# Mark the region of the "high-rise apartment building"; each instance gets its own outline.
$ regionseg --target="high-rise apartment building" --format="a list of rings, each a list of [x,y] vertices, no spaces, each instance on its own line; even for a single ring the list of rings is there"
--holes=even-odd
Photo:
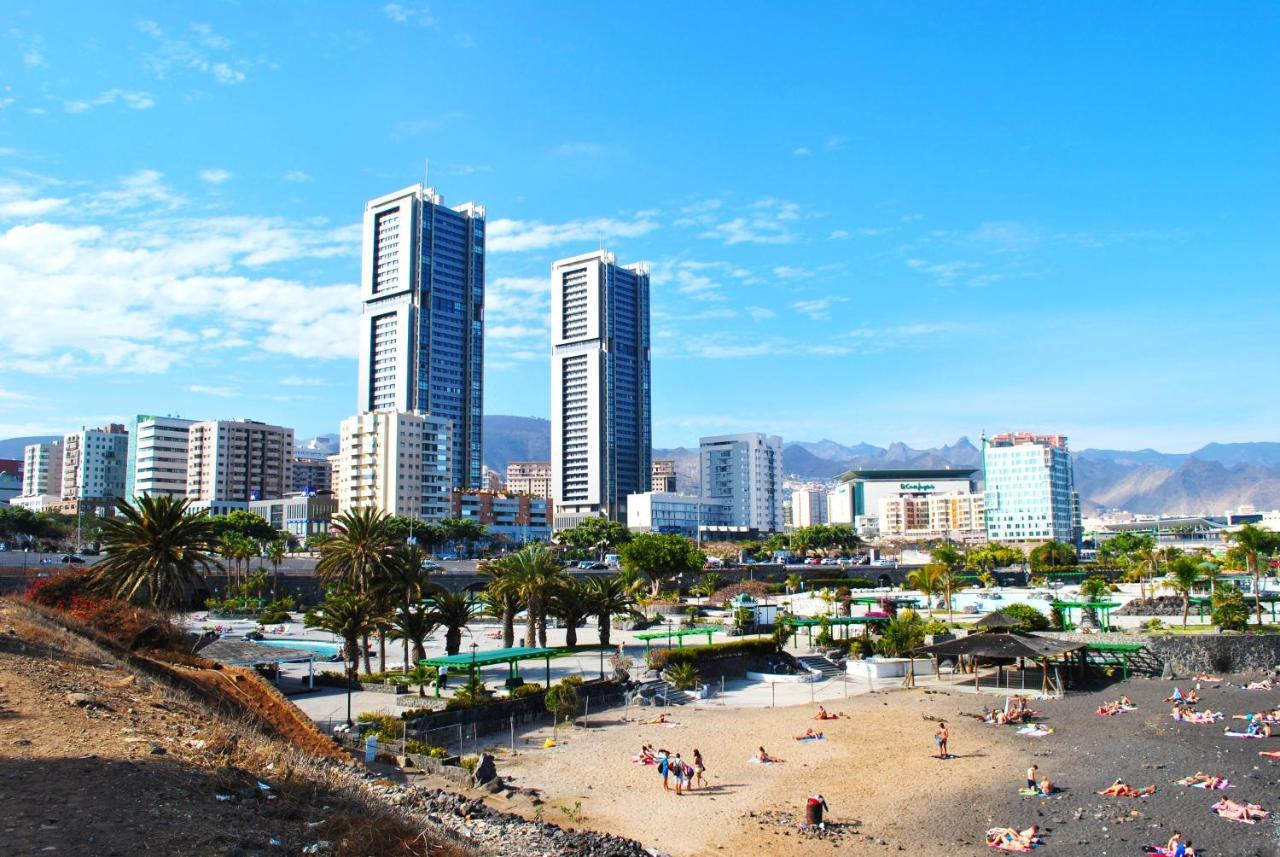
[[[904,494],[880,497],[878,504],[876,527],[879,535],[887,538],[930,539],[941,538],[964,542],[980,541],[985,537],[984,516],[984,495],[979,493],[927,494]]]
[[[449,517],[452,468],[450,458],[453,448],[451,424],[446,418],[389,410],[363,413],[350,417],[341,423],[339,461],[336,490],[339,513],[365,508],[374,508],[386,513],[430,521]]]
[[[986,532],[987,538],[992,541],[1019,542],[1054,540],[1077,544],[1080,536],[1079,502],[1074,488],[1073,473],[1067,437],[1063,435],[1042,435],[1021,432],[1000,434],[982,439]]]
[[[194,420],[138,414],[133,423],[129,434],[125,497],[132,503],[135,498],[143,496],[159,496],[186,497],[187,486],[186,475],[187,471],[188,431]]]
[[[651,438],[649,324],[649,269],[645,263],[619,267],[613,254],[603,250],[553,262],[551,276],[552,308],[552,377],[551,381],[552,489],[556,529],[570,527],[587,517],[600,516],[625,523],[627,496],[648,490],[651,482]]]
[[[508,463],[506,470],[506,491],[511,494],[547,498],[552,497],[552,478],[551,463],[543,461],[518,461]]]
[[[293,455],[292,486],[291,491],[296,494],[307,495],[315,495],[322,492],[329,492],[333,490],[333,477],[329,456],[323,452],[315,450],[296,450]]]
[[[700,438],[701,498],[705,500],[718,500],[728,505],[729,524],[764,534],[783,531],[783,502],[782,438],[758,433],[748,433]]]
[[[291,491],[294,429],[243,419],[226,421],[216,420],[192,423],[188,429],[186,496],[195,503],[208,503],[212,501],[230,501],[239,503],[280,498]]]
[[[44,495],[61,497],[61,491],[63,464],[63,441],[57,440],[45,443],[31,444],[24,447],[24,452],[21,496],[30,497]]]
[[[63,499],[75,500],[98,499],[111,500],[124,497],[129,438],[123,424],[109,424],[100,429],[85,429],[65,436],[63,443],[61,490]]]
[[[807,527],[828,523],[828,497],[827,492],[819,488],[803,488],[792,491],[791,500],[792,518],[791,522],[794,527]]]
[[[482,483],[483,321],[485,286],[485,208],[472,202],[449,209],[434,189],[416,185],[367,202],[364,215],[361,284],[363,307],[360,330],[358,412],[387,410],[430,414],[451,421],[452,430],[451,481],[456,487],[477,489]]]
[[[661,493],[675,493],[677,489],[676,461],[668,460],[652,460],[650,491]]]

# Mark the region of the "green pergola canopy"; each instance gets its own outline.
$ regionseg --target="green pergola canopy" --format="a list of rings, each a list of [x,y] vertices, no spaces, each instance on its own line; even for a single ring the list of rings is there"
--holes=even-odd
[[[700,626],[692,628],[671,628],[667,630],[646,632],[634,635],[635,639],[645,641],[646,653],[650,650],[651,640],[667,639],[669,644],[671,639],[676,639],[678,646],[683,647],[683,637],[691,635],[706,635],[708,645],[712,644],[712,635],[717,632],[723,632],[725,628],[713,626]]]
[[[1074,630],[1075,625],[1072,619],[1072,611],[1090,609],[1095,610],[1099,615],[1100,623],[1104,629],[1110,626],[1109,617],[1110,611],[1119,606],[1119,602],[1109,601],[1069,601],[1056,599],[1051,602],[1051,606],[1063,612],[1063,630]]]
[[[541,659],[546,660],[546,686],[550,688],[550,659],[561,653],[559,649],[536,647],[514,647],[486,650],[482,652],[476,651],[470,654],[461,654],[417,660],[419,666],[440,667],[465,667],[474,678],[474,672],[484,666],[501,663],[509,664],[511,677],[515,678],[517,674],[517,663],[522,660]]]

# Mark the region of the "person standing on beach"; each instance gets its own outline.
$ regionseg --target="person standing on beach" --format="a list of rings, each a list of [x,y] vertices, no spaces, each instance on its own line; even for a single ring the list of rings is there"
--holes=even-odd
[[[684,778],[684,764],[680,753],[676,753],[674,760],[669,764],[674,768],[673,772],[675,776],[675,789],[677,796],[682,795],[682,786]]]
[[[664,791],[669,791],[668,779],[670,772],[670,760],[665,750],[660,750],[658,760],[658,772],[662,779],[662,783]]]
[[[949,731],[945,722],[939,720],[939,726],[935,736],[935,742],[938,748],[937,758],[941,759],[945,759],[949,758],[948,743],[949,735]]]
[[[1033,790],[1037,789],[1037,779],[1038,765],[1033,764],[1027,769],[1026,776],[1026,788]]]
[[[706,788],[706,782],[704,777],[705,769],[704,761],[699,749],[695,748],[693,751],[693,764],[696,780],[700,787]]]

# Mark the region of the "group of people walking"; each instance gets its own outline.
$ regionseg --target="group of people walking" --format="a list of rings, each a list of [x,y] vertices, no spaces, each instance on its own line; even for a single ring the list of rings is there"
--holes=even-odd
[[[671,754],[668,750],[659,748],[654,756],[656,760],[658,773],[661,777],[664,791],[671,791],[671,780],[674,779],[674,790],[677,796],[692,791],[697,787],[706,787],[704,760],[699,749],[693,748],[691,761],[684,759],[680,753]]]

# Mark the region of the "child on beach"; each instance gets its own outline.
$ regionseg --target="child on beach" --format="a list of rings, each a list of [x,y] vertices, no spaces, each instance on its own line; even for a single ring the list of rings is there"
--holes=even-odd
[[[1026,775],[1026,788],[1031,789],[1037,789],[1037,777],[1038,767],[1036,764],[1032,764],[1027,770]]]
[[[945,722],[939,720],[939,727],[934,737],[935,743],[938,748],[938,753],[936,757],[940,759],[949,759],[949,754],[948,747],[949,731]]]

